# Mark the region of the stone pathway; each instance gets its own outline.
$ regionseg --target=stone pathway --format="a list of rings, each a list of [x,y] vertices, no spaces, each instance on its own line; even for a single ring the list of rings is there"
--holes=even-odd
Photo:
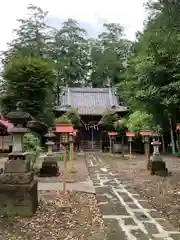
[[[118,175],[109,168],[103,161],[100,157],[93,154],[87,154],[86,157],[89,173],[95,187],[97,199],[99,204],[99,207],[103,216],[108,235],[107,240],[175,240],[180,240],[180,233],[166,220],[162,218],[159,212],[152,208],[148,201],[144,199],[138,194],[136,192],[131,185],[125,178],[123,182],[118,180]]]

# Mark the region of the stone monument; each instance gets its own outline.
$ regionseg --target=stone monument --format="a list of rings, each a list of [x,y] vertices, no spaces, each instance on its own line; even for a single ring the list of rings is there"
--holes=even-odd
[[[58,164],[52,151],[53,145],[55,144],[53,140],[53,139],[55,136],[55,135],[50,127],[49,132],[45,134],[45,136],[47,140],[46,144],[48,149],[48,151],[46,157],[44,157],[44,162],[43,160],[42,166],[40,170],[40,177],[50,177],[59,175],[59,169]]]
[[[28,158],[28,153],[23,152],[23,137],[25,133],[29,132],[29,130],[26,126],[28,121],[32,119],[29,113],[23,111],[23,107],[21,102],[18,102],[16,111],[9,112],[6,116],[6,119],[10,120],[13,124],[13,127],[7,131],[12,135],[13,141],[13,145],[12,152],[8,156],[8,160],[5,165],[4,172],[0,176],[0,215],[4,215],[11,216],[15,215],[24,216],[30,216],[36,212],[38,204],[37,181],[34,180],[34,175],[31,169],[31,164]]]
[[[152,143],[151,143],[153,147],[153,155],[151,159],[150,169],[151,171],[151,175],[155,175],[154,174],[162,176],[167,176],[168,174],[168,169],[166,168],[166,164],[163,160],[161,156],[159,150],[160,145],[161,147],[161,142],[159,140],[155,140],[155,138],[154,138]]]

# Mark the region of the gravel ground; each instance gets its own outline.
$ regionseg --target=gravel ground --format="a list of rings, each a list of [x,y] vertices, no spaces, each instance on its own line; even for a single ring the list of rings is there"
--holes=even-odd
[[[160,211],[163,217],[167,218],[175,227],[180,229],[180,221],[179,217],[180,207],[180,159],[172,157],[164,157],[165,162],[166,161],[168,169],[172,174],[166,178],[157,176],[151,176],[149,171],[145,170],[145,158],[140,155],[133,159],[131,163],[127,160],[122,160],[116,156],[117,157],[113,157],[105,156],[104,157],[111,166],[113,170],[119,173],[119,179],[125,181],[131,181],[136,191],[140,193],[140,195],[146,197],[153,207]]]
[[[68,192],[64,197],[61,191],[59,193],[52,191],[40,191],[40,202],[39,207],[35,215],[30,218],[11,217],[11,218],[2,217],[0,220],[0,239],[3,240],[33,240],[78,240],[105,240],[104,227],[102,217],[99,211],[95,197],[93,194],[89,194],[74,192]],[[61,211],[60,208],[63,205],[72,207],[72,212]]]

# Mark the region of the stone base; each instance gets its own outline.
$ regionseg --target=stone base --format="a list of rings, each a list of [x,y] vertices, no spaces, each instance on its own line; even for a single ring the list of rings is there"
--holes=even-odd
[[[26,173],[2,173],[0,176],[0,184],[4,184],[19,185],[29,184],[34,180],[34,176],[33,172],[30,172]]]
[[[72,207],[70,205],[66,204],[62,205],[59,205],[57,206],[58,210],[57,208],[58,212],[63,213],[63,212],[70,213],[72,212]]]
[[[26,158],[28,154],[27,152],[12,152],[8,154],[9,161],[10,160],[15,160],[19,159],[22,160],[26,160]]]
[[[11,216],[31,216],[35,213],[38,206],[38,196],[37,185],[37,181],[34,181],[29,184],[23,185],[22,185],[0,184],[0,215]]]
[[[42,166],[40,170],[40,177],[49,177],[58,176],[59,174],[59,169],[57,161],[53,158],[55,157],[49,156],[45,158],[42,164]]]
[[[84,156],[85,154],[81,149],[80,153],[79,151],[77,155],[80,156]]]
[[[13,159],[12,160],[8,160],[5,164],[4,172],[7,173],[25,173],[30,171],[30,162],[26,161],[27,160],[17,159],[18,160]]]
[[[149,166],[151,173],[151,175],[156,175],[154,174],[161,176],[168,176],[168,169],[166,167],[166,163],[162,160],[160,156],[155,156],[157,155],[153,156],[152,160]]]

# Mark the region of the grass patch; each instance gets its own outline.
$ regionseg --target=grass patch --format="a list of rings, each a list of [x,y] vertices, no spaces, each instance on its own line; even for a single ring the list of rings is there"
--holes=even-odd
[[[178,157],[180,157],[180,152],[177,152],[173,154],[173,156]]]
[[[64,161],[63,156],[63,154],[59,154],[61,155],[56,156],[56,161],[61,162],[63,162]],[[68,151],[66,160],[69,161],[70,160],[70,156]]]

